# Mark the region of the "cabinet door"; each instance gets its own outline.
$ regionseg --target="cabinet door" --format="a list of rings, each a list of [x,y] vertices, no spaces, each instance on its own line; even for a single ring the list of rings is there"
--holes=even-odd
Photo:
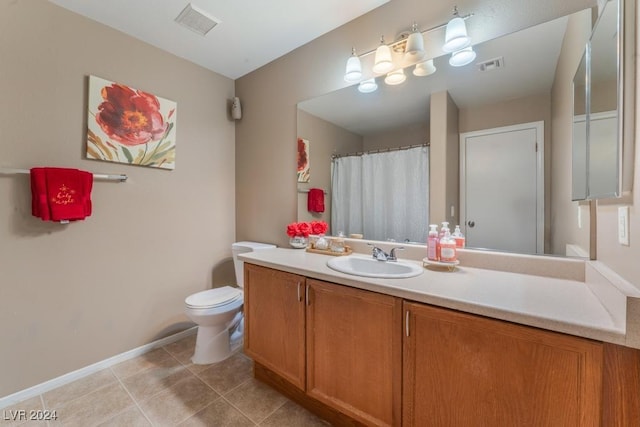
[[[367,425],[400,425],[401,413],[401,346],[402,310],[401,300],[393,297],[328,283],[307,279],[308,291],[307,322],[307,394]]]
[[[267,268],[245,263],[244,283],[245,301],[245,328],[244,345],[245,353],[259,363],[279,374],[294,385],[303,390],[305,386],[305,332],[304,277]]]
[[[593,341],[414,303],[405,303],[404,309],[409,322],[405,327],[404,352],[403,425],[410,426],[547,426],[599,426],[600,422],[602,369],[602,344]]]

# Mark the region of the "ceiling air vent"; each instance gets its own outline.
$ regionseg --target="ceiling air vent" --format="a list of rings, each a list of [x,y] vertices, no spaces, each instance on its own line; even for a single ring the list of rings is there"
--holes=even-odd
[[[499,57],[497,58],[491,59],[478,64],[478,69],[481,71],[490,71],[498,69],[504,68],[504,59],[503,57]]]
[[[175,19],[176,22],[203,36],[207,34],[212,29],[221,22],[221,21],[193,5],[189,3]]]

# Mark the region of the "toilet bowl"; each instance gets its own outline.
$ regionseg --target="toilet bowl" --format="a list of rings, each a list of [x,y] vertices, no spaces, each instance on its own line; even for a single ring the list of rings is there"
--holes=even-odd
[[[239,287],[225,286],[198,292],[189,296],[185,300],[185,314],[198,325],[195,350],[191,360],[195,364],[209,364],[218,362],[227,358],[242,345],[244,321],[242,311],[244,301],[243,284],[243,262],[238,259],[237,255],[242,253],[274,248],[275,245],[253,242],[237,242],[232,245],[233,258],[237,282]]]

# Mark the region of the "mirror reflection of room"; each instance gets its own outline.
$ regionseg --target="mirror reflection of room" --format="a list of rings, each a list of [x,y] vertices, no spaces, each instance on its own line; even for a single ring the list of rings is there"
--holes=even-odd
[[[573,82],[597,11],[591,8],[472,46],[477,55],[473,63],[463,67],[450,67],[448,55],[433,58],[434,74],[419,78],[407,70],[405,83],[397,86],[379,84],[376,92],[364,93],[351,86],[298,104],[298,136],[311,141],[311,155],[314,171],[310,183],[298,184],[298,220],[306,220],[315,217],[305,210],[305,189],[318,186],[327,189],[327,210],[321,217],[331,224],[330,233],[363,233],[365,239],[425,242],[428,225],[447,221],[452,227],[459,224],[467,238],[467,246],[520,253],[589,256],[590,240],[590,205],[571,201],[572,162]],[[378,227],[368,232],[362,228],[351,230],[348,222],[335,222],[333,211],[341,210],[341,197],[334,197],[331,179],[335,162],[332,157],[344,158],[351,153],[374,155],[377,151],[428,145],[428,187],[422,190],[428,213],[421,221],[422,232],[406,236]],[[365,205],[360,210],[377,213],[379,224],[393,224],[399,217],[396,212],[386,218],[381,204]],[[394,195],[411,206],[417,197],[405,189]],[[509,155],[523,155],[519,160]]]

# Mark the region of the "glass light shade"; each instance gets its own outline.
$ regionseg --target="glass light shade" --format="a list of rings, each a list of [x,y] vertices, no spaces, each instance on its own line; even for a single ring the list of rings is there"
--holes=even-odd
[[[418,31],[414,31],[408,36],[406,45],[405,54],[405,59],[412,61],[417,61],[423,58],[425,54],[424,49],[424,44],[423,35]]]
[[[413,74],[416,76],[428,76],[436,72],[436,68],[434,64],[433,59],[429,59],[429,60],[416,64],[415,69],[414,67]]]
[[[404,73],[403,69],[399,69],[391,72],[385,77],[385,83],[389,85],[397,85],[402,83],[406,80],[406,76]]]
[[[377,49],[375,55],[375,59],[373,69],[374,72],[380,74],[390,71],[393,67],[391,52],[390,48],[386,44],[381,44]]]
[[[471,41],[467,34],[466,25],[463,19],[457,16],[450,20],[446,27],[445,39],[445,43],[442,48],[443,51],[448,52],[455,52],[469,46]]]
[[[449,60],[449,64],[452,66],[458,67],[467,65],[474,61],[476,57],[476,53],[473,50],[471,46],[456,52],[452,53],[451,57]]]
[[[374,77],[370,79],[361,82],[358,87],[358,90],[363,93],[369,93],[374,92],[378,87]]]
[[[359,57],[354,54],[348,59],[347,63],[344,80],[348,82],[353,83],[359,81],[362,76],[362,72],[361,63]]]

